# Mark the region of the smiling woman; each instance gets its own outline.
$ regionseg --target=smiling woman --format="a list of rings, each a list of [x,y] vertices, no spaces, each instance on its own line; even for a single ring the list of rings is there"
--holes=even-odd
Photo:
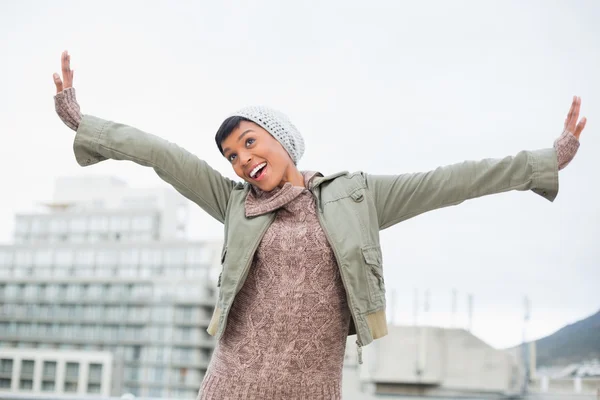
[[[73,72],[70,68],[70,57],[66,51],[62,56],[62,81],[58,74],[53,75],[57,90],[55,98],[56,111],[64,123],[75,132],[74,151],[78,164],[87,166],[109,159],[131,161],[154,169],[157,175],[224,225],[225,237],[221,258],[222,272],[219,281],[219,296],[208,330],[218,341],[198,395],[198,399],[232,399],[249,398],[272,399],[340,399],[343,361],[347,335],[355,335],[360,363],[362,347],[387,334],[385,288],[379,231],[428,211],[459,204],[469,199],[513,190],[530,191],[550,201],[558,195],[558,172],[572,160],[579,146],[579,137],[585,126],[585,119],[579,120],[580,98],[574,98],[561,135],[551,147],[496,159],[469,161],[437,168],[433,171],[384,176],[342,172],[326,176],[317,172],[299,171],[297,165],[304,152],[304,142],[298,130],[284,114],[265,107],[248,107],[229,116],[218,129],[215,139],[218,148],[243,182],[228,180],[201,159],[172,143],[129,126],[82,114],[72,86]]]
[[[230,163],[239,177],[265,191],[269,192],[277,187],[282,188],[287,181],[296,186],[304,186],[302,174],[298,170],[296,166],[304,151],[304,142],[302,137],[295,127],[284,115],[266,107],[246,107],[225,120],[217,132],[215,139],[219,150]]]

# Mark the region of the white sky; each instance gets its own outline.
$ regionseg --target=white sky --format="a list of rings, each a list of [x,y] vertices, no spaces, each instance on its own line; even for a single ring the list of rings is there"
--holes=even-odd
[[[55,178],[68,175],[117,175],[135,187],[164,186],[151,169],[114,161],[83,169],[77,165],[72,153],[73,133],[54,115],[52,72],[59,72],[61,50],[70,50],[78,97],[83,112],[129,124],[159,135],[184,146],[227,175],[234,176],[214,145],[214,133],[225,115],[247,104],[268,104],[287,113],[304,134],[308,149],[299,167],[329,173],[345,170],[390,174],[426,170],[463,160],[512,155],[521,150],[550,147],[560,132],[573,95],[582,96],[582,115],[589,117],[579,153],[570,166],[560,173],[560,194],[553,204],[530,192],[513,192],[471,201],[414,218],[382,233],[387,291],[397,291],[396,322],[412,324],[412,298],[415,287],[432,293],[430,322],[448,325],[452,288],[459,290],[459,325],[466,325],[466,293],[474,294],[474,332],[495,347],[517,344],[522,336],[523,295],[530,296],[533,308],[528,338],[540,337],[600,309],[600,230],[598,168],[593,155],[600,151],[600,28],[600,2],[588,1],[313,1],[197,2],[117,1],[6,1],[0,3],[0,39],[2,91],[0,110],[2,193],[0,200],[0,242],[11,241],[14,213],[33,209],[37,203],[51,198]],[[222,237],[221,227],[193,207],[189,238]]]

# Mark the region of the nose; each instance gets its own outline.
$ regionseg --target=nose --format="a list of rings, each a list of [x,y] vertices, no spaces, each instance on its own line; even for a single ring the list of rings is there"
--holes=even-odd
[[[252,160],[252,157],[250,153],[246,152],[239,154],[240,159],[242,162],[244,167],[250,164]]]

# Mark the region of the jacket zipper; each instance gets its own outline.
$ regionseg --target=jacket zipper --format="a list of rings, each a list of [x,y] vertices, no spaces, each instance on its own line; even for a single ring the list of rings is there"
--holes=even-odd
[[[318,213],[318,219],[321,227],[327,238],[329,244],[333,252],[340,270],[340,276],[345,289],[346,293],[348,293],[347,284],[344,278],[344,274],[341,270],[341,266],[337,252],[335,248],[332,244],[329,234],[323,223],[321,215],[323,212],[320,202],[317,198],[313,191],[311,190],[316,203],[317,203]],[[357,347],[358,359],[358,363],[361,364],[363,363],[362,356],[362,350],[363,344],[359,332],[357,321],[354,313],[354,309],[351,297],[347,294],[347,298],[349,305],[350,311],[354,324],[356,328],[357,339],[356,343]]]
[[[275,217],[274,213],[270,219],[261,232],[251,252],[243,272],[243,277],[239,280],[235,290],[234,299],[237,295],[237,294],[247,278],[254,255],[267,230],[273,221]],[[222,335],[225,330],[227,323],[227,318],[232,304],[229,304],[225,313],[224,317],[224,323],[222,328],[216,338],[218,340]]]

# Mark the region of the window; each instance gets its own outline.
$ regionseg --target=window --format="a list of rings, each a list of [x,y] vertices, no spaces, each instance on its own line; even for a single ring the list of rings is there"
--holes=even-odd
[[[140,345],[136,345],[134,346],[133,347],[133,360],[138,361],[141,359],[141,347]]]
[[[14,255],[12,251],[10,250],[0,250],[0,267],[5,267],[12,266],[13,262]]]
[[[209,264],[211,260],[210,261],[211,256],[210,252],[208,248],[194,247],[189,247],[187,254],[187,263],[193,265],[205,264]]]
[[[33,256],[31,252],[23,250],[19,250],[15,253],[15,257],[14,262],[15,266],[20,268],[24,267],[28,267],[32,265],[33,261]]]
[[[143,249],[140,254],[140,264],[146,266],[157,266],[161,265],[162,261],[162,253],[160,250],[156,250],[148,248],[149,249]]]
[[[93,250],[80,250],[76,253],[75,258],[75,262],[77,267],[86,266],[88,267],[94,265],[95,261],[95,254]]]
[[[88,291],[87,295],[91,298],[98,298],[102,297],[105,293],[104,292],[103,286],[99,284],[92,284],[88,286]]]
[[[152,382],[162,383],[164,379],[165,373],[165,369],[162,367],[157,367],[153,368],[149,368],[150,370],[150,378]]]
[[[151,285],[143,284],[139,284],[141,285],[136,285],[132,288],[131,293],[131,297],[134,299],[147,299],[151,297],[152,295],[152,287]]]
[[[33,377],[34,369],[34,360],[22,360],[21,363],[21,377]]]
[[[48,284],[46,290],[46,299],[50,300],[54,300],[58,299],[59,293],[59,286],[56,284]]]
[[[96,263],[97,265],[106,266],[113,266],[117,265],[118,261],[118,254],[116,251],[110,250],[102,250],[104,251],[99,251],[98,254]]]
[[[185,306],[179,308],[180,319],[184,321],[191,321],[192,319],[192,307],[190,306]]]
[[[62,267],[69,267],[73,265],[74,257],[74,253],[72,250],[68,249],[57,249],[55,253],[54,264],[54,265]]]
[[[95,276],[100,277],[111,277],[115,275],[115,267],[110,266],[102,266],[98,264],[95,269]]]
[[[90,225],[90,230],[94,232],[98,232],[103,233],[108,231],[108,225],[109,221],[107,217],[103,216],[95,216],[91,218]]]
[[[58,217],[59,218],[54,218],[50,219],[49,228],[50,226],[50,232],[53,234],[62,234],[66,233],[67,229],[67,222],[64,218]]]
[[[11,379],[9,378],[0,378],[0,389],[10,389],[11,387]]]
[[[67,380],[73,380],[77,381],[79,377],[79,364],[74,362],[67,362],[66,364],[65,377]]]
[[[16,221],[15,232],[17,234],[22,235],[28,233],[30,229],[30,219],[25,217],[17,217]]]
[[[101,364],[97,364],[91,363],[93,364],[89,364],[88,381],[88,382],[93,383],[99,383],[101,382],[102,374],[102,366]],[[98,384],[98,388],[99,390],[99,386]]]
[[[13,360],[11,359],[0,359],[0,374],[4,374],[4,375],[13,373],[12,372],[13,366]]]
[[[88,383],[88,393],[100,393],[100,391],[101,385],[98,383]]]
[[[21,390],[32,390],[33,386],[33,380],[31,379],[22,379],[20,380],[20,384],[19,386]]]
[[[137,267],[129,266],[122,266],[117,268],[118,276],[123,277],[136,277],[137,275]]]
[[[82,285],[72,284],[67,287],[66,297],[69,299],[78,299],[82,298],[83,295],[82,290]],[[74,317],[74,315],[69,315],[69,317]]]
[[[105,339],[111,341],[117,340],[119,338],[118,331],[118,326],[116,325],[108,325],[104,327],[105,333]]]
[[[53,254],[52,250],[46,249],[42,250],[39,250],[35,252],[33,258],[33,262],[36,267],[48,267],[52,265],[53,261]]]
[[[126,216],[112,216],[110,219],[110,224],[109,229],[111,233],[121,233],[125,231],[128,231],[129,229],[130,222],[128,217]]]
[[[47,378],[54,379],[56,375],[56,373],[57,363],[53,361],[44,361],[43,368],[43,378]]]
[[[64,391],[67,393],[76,393],[77,391],[77,387],[78,385],[76,381],[68,381],[70,382],[65,382],[64,387]]]
[[[125,378],[126,380],[137,381],[139,378],[139,368],[135,367],[125,367]]]
[[[42,391],[53,391],[55,388],[56,373],[57,367],[57,363],[53,361],[44,361],[43,365],[42,378]]]
[[[37,287],[38,289],[37,285],[33,284],[27,284],[25,287],[24,293],[24,297],[28,299],[33,299],[37,297],[38,292]]]
[[[186,256],[185,249],[170,249],[165,252],[164,259],[165,264],[169,266],[183,266],[186,260]]]
[[[137,231],[148,231],[152,229],[154,222],[154,221],[153,217],[149,215],[144,215],[146,216],[134,216],[132,219],[132,230]]]
[[[84,217],[74,217],[70,219],[69,224],[70,231],[76,233],[82,233],[86,231],[87,225],[87,219]]]
[[[47,218],[41,217],[36,217],[31,219],[30,224],[30,230],[32,234],[37,235],[43,235],[48,233],[48,229],[49,227]]]

